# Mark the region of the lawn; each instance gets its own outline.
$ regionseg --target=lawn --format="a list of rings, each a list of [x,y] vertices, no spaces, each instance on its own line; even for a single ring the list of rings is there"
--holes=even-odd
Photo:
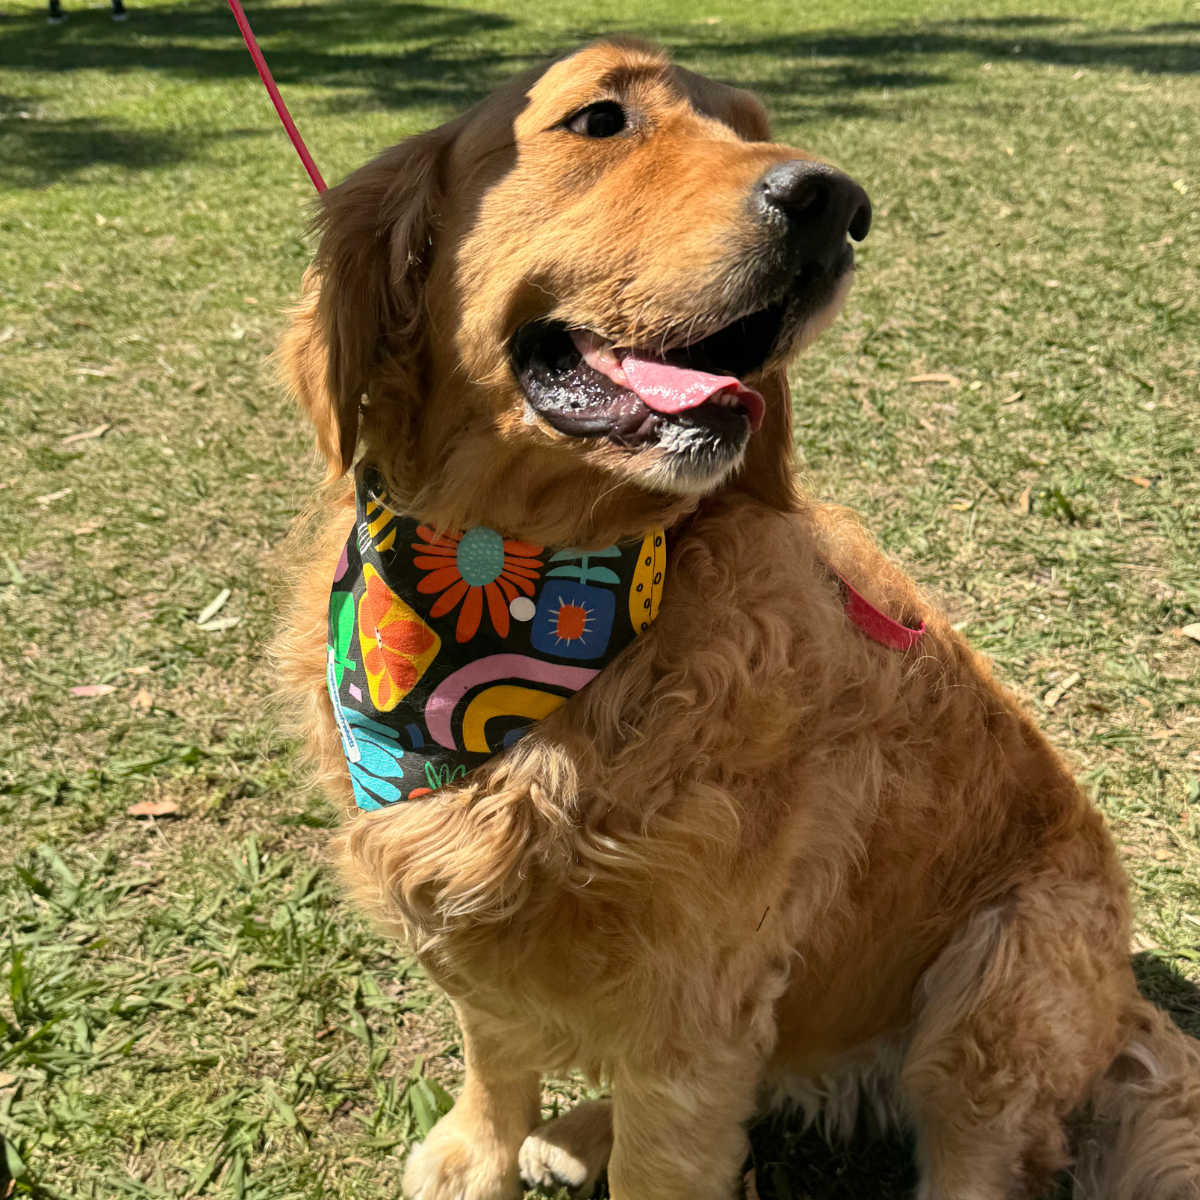
[[[268,358],[308,257],[311,188],[276,121],[222,1],[137,3],[127,24],[74,4],[67,25],[50,28],[33,0],[7,0],[0,16],[0,812],[14,868],[0,875],[3,945],[0,1128],[16,1193],[61,1197],[383,1198],[397,1196],[404,1148],[450,1103],[462,1066],[452,1015],[403,951],[376,936],[341,898],[323,856],[334,814],[305,783],[296,749],[271,711],[272,553],[320,475],[306,430],[272,381]],[[1150,0],[868,0],[853,6],[806,0],[620,0],[582,10],[561,0],[254,3],[249,14],[318,164],[332,182],[381,148],[448,117],[517,70],[600,32],[624,30],[662,41],[688,66],[760,91],[780,137],[834,159],[868,186],[877,214],[848,311],[794,372],[799,452],[812,490],[855,507],[1044,723],[1108,816],[1127,861],[1138,908],[1135,959],[1144,987],[1200,1035],[1200,643],[1181,630],[1200,621],[1200,293],[1200,4]],[[761,1200],[901,1197],[911,1174],[903,1144],[836,1151],[778,1121],[754,1132]],[[548,1111],[588,1091],[569,1079],[547,1086]],[[149,801],[159,816],[127,815]]]

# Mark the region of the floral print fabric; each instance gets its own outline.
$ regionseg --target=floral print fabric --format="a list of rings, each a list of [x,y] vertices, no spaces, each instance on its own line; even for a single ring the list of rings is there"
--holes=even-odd
[[[364,469],[356,482],[357,523],[337,566],[329,605],[327,683],[347,757],[357,806],[368,811],[400,800],[417,799],[457,780],[520,737],[532,723],[554,711],[647,628],[656,617],[666,575],[665,531],[652,529],[640,539],[598,550],[552,549],[508,537],[486,526],[439,531],[393,511],[377,473]]]

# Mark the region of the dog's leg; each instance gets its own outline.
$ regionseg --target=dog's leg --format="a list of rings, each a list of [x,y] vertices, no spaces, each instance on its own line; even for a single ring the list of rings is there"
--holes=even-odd
[[[516,1065],[504,1048],[504,1040],[486,1030],[460,1007],[457,1012],[463,1033],[466,1076],[460,1096],[453,1108],[410,1153],[403,1180],[404,1195],[411,1200],[515,1200],[523,1194],[518,1175],[518,1153],[522,1142],[538,1120],[540,1109],[540,1077],[537,1071]]]
[[[543,1123],[528,1136],[520,1150],[520,1172],[522,1180],[529,1187],[539,1186],[556,1191],[565,1186],[574,1200],[585,1200],[592,1195],[598,1178],[609,1160],[613,1139],[612,1102],[607,1099],[580,1103],[564,1115]]]
[[[614,1142],[607,1176],[613,1200],[730,1200],[737,1192],[748,1143],[744,1125],[755,1112],[759,1056],[746,1046],[716,1062],[700,1060],[686,1077],[669,1078],[647,1075],[633,1078],[617,1076],[614,1081],[613,1118]]]
[[[917,1200],[1029,1200],[1043,1194],[1056,1172],[1070,1163],[1063,1120],[1082,1101],[1091,1082],[1112,1058],[1120,1035],[1120,1013],[1133,984],[1120,946],[1124,933],[1119,911],[1089,889],[1060,879],[1057,886],[1031,886],[998,907],[975,915],[927,973],[922,985],[923,1000],[901,1074],[900,1091],[915,1123],[921,1180]]]

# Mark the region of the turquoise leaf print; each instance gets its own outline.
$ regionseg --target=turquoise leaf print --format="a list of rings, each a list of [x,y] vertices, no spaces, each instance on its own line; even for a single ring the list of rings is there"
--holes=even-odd
[[[344,715],[353,729],[360,754],[359,762],[348,762],[356,806],[369,812],[378,809],[384,804],[394,803],[403,798],[397,783],[404,777],[401,762],[404,752],[400,744],[398,732],[352,709],[343,708]]]
[[[591,566],[590,560],[596,558],[609,558],[622,556],[619,546],[614,545],[597,551],[587,552],[567,549],[551,555],[550,562],[575,562],[576,565],[564,565],[552,568],[546,572],[546,577],[568,577],[576,579],[583,585],[594,582],[620,585],[620,577],[609,568],[604,566]]]

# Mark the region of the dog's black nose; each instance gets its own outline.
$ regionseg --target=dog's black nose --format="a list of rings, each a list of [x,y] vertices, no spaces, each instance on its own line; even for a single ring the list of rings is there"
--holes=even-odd
[[[760,204],[765,215],[787,217],[791,235],[805,259],[822,264],[829,263],[839,254],[848,234],[854,241],[862,241],[869,232],[872,214],[871,203],[863,187],[843,172],[825,164],[801,160],[791,160],[774,165],[763,175],[758,184]]]

